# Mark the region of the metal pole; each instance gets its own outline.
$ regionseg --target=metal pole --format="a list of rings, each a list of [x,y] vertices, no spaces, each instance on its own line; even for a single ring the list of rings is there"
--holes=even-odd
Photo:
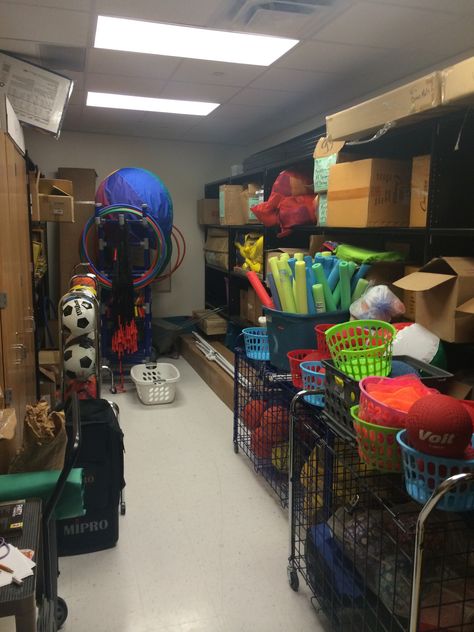
[[[474,481],[474,472],[469,473],[463,473],[452,476],[441,483],[421,510],[417,520],[416,530],[414,564],[413,570],[412,589],[409,632],[418,632],[418,622],[420,611],[420,603],[421,583],[425,530],[425,524],[431,512],[442,498],[448,492],[459,483]]]

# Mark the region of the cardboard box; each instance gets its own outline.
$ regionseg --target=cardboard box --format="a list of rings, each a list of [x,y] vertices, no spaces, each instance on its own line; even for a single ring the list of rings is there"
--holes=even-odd
[[[208,229],[207,238],[204,246],[205,260],[207,264],[217,266],[227,270],[229,265],[228,239],[229,239],[227,230],[215,229]]]
[[[17,421],[15,409],[11,408],[6,408],[0,411],[0,474],[6,474],[8,471],[9,465],[16,451],[16,433]]]
[[[403,316],[407,319],[416,322],[416,292],[409,290],[402,290],[402,295],[401,299],[403,300],[405,307],[405,312]],[[404,275],[405,277],[415,272],[418,272],[420,268],[416,266],[405,266]]]
[[[244,320],[248,320],[247,290],[240,289],[240,309],[239,314],[241,319]]]
[[[242,185],[221,185],[219,188],[219,211],[220,223],[223,225],[244,225],[247,221],[247,216],[244,212],[242,207],[241,194],[243,190]]]
[[[427,223],[428,198],[430,174],[431,155],[415,156],[412,161],[411,189],[410,206],[410,212],[409,227],[426,227]]]
[[[8,98],[5,93],[0,93],[0,129],[6,132],[15,144],[21,153],[25,155],[25,142],[23,132],[23,130],[19,121]]]
[[[327,226],[327,220],[328,198],[327,193],[319,193],[318,196],[318,222],[317,222],[319,226]]]
[[[75,202],[74,206],[75,224],[59,223],[59,258],[58,268],[60,293],[61,297],[68,289],[70,278],[74,272],[74,267],[80,263],[79,254],[77,248],[71,248],[70,244],[79,243],[80,238],[84,224],[95,211],[95,195],[97,174],[93,168],[77,168],[59,167],[57,172],[58,178],[72,180]],[[90,233],[89,242],[89,249],[93,257],[97,260],[98,247],[97,232],[93,229]]]
[[[192,310],[193,318],[199,319],[197,326],[207,335],[224,335],[227,331],[227,322],[225,319],[214,313],[206,310]]]
[[[213,224],[220,224],[219,211],[219,201],[216,197],[215,199],[210,198],[208,199],[201,199],[197,201],[197,208],[198,222],[200,225]]]
[[[400,161],[381,159],[367,159],[358,161],[336,164],[331,167],[329,177],[327,223],[328,227],[373,227],[408,226],[409,219],[410,189],[410,177],[411,167],[409,161]]]
[[[355,157],[342,151],[346,142],[342,141],[334,141],[327,137],[321,137],[317,143],[313,153],[314,163],[313,179],[314,193],[322,193],[327,192],[328,188],[329,172],[332,165],[352,160]]]
[[[474,258],[454,257],[435,258],[419,270],[393,283],[396,287],[415,292],[416,314],[416,322],[422,325],[447,342],[474,342]]]
[[[242,191],[241,194],[242,211],[247,223],[261,223],[257,216],[252,212],[251,207],[260,203],[263,202],[263,185],[254,183],[248,183]]]
[[[474,57],[471,57],[443,70],[441,79],[442,89],[442,101],[443,105],[460,104],[458,105],[473,103],[474,99]]]
[[[68,180],[56,179],[45,179],[41,178],[36,174],[30,172],[29,179],[31,200],[32,216],[32,221],[50,222],[74,222],[74,203],[72,182]]]
[[[327,135],[333,140],[340,140],[359,139],[383,127],[388,123],[406,124],[423,117],[438,115],[441,104],[441,73],[435,72],[357,105],[326,117],[326,125]]]

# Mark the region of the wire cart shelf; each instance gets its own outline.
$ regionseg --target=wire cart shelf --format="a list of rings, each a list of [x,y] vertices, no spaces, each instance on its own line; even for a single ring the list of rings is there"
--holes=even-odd
[[[340,632],[426,632],[436,630],[447,632],[472,632],[474,625],[474,512],[456,514],[434,509],[436,503],[456,477],[446,480],[437,498],[423,507],[406,495],[402,474],[382,473],[362,463],[353,444],[338,437],[326,422],[324,414],[317,410],[310,416],[301,391],[292,401],[290,419],[290,543],[288,573],[291,589],[298,590],[300,576],[312,590],[315,605],[325,613],[333,630]],[[460,474],[459,479],[473,475]],[[456,484],[467,484],[463,479]],[[297,421],[303,417],[303,426]]]

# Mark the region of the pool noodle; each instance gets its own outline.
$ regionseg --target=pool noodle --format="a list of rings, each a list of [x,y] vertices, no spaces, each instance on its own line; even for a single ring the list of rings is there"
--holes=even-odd
[[[304,253],[298,252],[297,251],[294,255],[294,259],[297,261],[303,261],[304,259]]]
[[[328,284],[331,291],[334,292],[335,289],[339,281],[340,277],[340,263],[342,263],[343,262],[338,262],[332,269],[328,277]]]
[[[360,298],[367,288],[369,284],[369,282],[365,279],[362,278],[358,280],[358,281],[352,295],[352,302],[354,302],[358,299]]]
[[[289,253],[285,252],[283,253],[281,253],[280,258],[281,261],[288,261],[288,260],[290,257]]]
[[[297,312],[301,314],[307,314],[308,312],[307,290],[306,279],[306,266],[304,261],[297,260],[295,264],[295,279],[294,283],[295,291],[295,297]]]
[[[359,280],[359,279],[364,278],[368,272],[371,268],[371,265],[363,263],[360,267],[356,273],[352,278],[351,285],[351,289],[353,293]]]
[[[275,310],[276,309],[281,311],[282,308],[279,295],[274,278],[273,274],[274,273],[271,272],[267,273],[267,282],[270,288],[270,289],[275,306]]]
[[[340,309],[341,295],[341,289],[340,282],[338,282],[338,283],[333,293],[332,293],[334,301],[338,309]]]
[[[307,301],[308,313],[313,315],[317,313],[313,295],[312,290],[312,285],[315,283],[314,274],[311,266],[306,265],[306,285]]]
[[[280,278],[278,264],[278,258],[275,256],[269,258],[269,263],[275,286],[279,297],[280,305],[282,304],[281,297],[282,290],[281,289]]]
[[[292,313],[296,313],[296,307],[292,287],[292,282],[289,274],[288,273],[288,264],[284,261],[278,261],[278,266],[282,291],[280,298],[284,310]]]
[[[351,268],[347,262],[343,261],[339,262],[340,282],[340,290],[341,298],[340,302],[342,310],[348,311],[351,303],[351,290],[350,286]]]
[[[261,304],[266,307],[274,309],[275,305],[272,299],[268,294],[263,284],[255,272],[249,270],[246,274],[248,280],[252,286]]]
[[[312,266],[318,284],[321,284],[323,288],[325,303],[327,311],[331,312],[337,309],[325,275],[321,263],[317,263]]]
[[[325,304],[323,286],[320,284],[314,284],[312,287],[312,294],[313,298],[316,308],[317,313],[322,313],[326,311],[326,306]]]
[[[296,259],[294,258],[289,258],[287,261],[288,264],[291,270],[291,274],[295,279],[295,265]]]

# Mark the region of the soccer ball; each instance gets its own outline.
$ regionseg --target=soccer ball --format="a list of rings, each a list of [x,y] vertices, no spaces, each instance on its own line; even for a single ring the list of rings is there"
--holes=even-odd
[[[67,301],[62,310],[62,326],[74,337],[76,337],[91,332],[95,327],[95,311],[93,302],[86,298],[74,298]]]
[[[67,347],[73,343],[82,341],[86,341],[91,344],[95,345],[95,331],[92,331],[85,334],[79,336],[75,336],[71,335],[66,338],[65,343],[65,347]]]
[[[71,379],[76,380],[85,380],[91,376],[95,370],[96,354],[94,345],[86,339],[84,339],[73,343],[66,347],[63,357],[65,374]]]

